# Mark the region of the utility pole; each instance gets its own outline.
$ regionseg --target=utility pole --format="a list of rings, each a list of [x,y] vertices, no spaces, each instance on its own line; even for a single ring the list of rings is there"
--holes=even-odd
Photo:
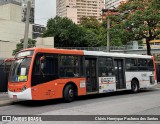
[[[28,0],[27,5],[27,10],[26,21],[25,26],[24,39],[23,49],[28,48],[28,38],[29,28],[29,24],[30,12],[31,4],[30,0]]]
[[[107,22],[107,52],[110,52],[110,35],[109,31],[110,27],[110,19],[108,15]]]

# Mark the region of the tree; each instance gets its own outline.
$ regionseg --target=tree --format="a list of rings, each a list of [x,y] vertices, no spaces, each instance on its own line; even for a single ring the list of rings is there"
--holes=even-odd
[[[91,45],[95,45],[97,41],[96,41],[97,39],[95,35],[91,32],[87,30],[86,29],[86,28],[79,26],[72,22],[73,21],[65,17],[64,18],[56,16],[55,18],[51,19],[48,20],[47,25],[47,30],[43,33],[43,37],[49,37],[54,36],[55,42],[55,47],[87,47]],[[90,43],[91,41],[92,43],[92,44]],[[90,36],[87,36],[88,35]]]
[[[58,47],[71,47],[75,45],[76,40],[75,40],[78,33],[79,35],[78,27],[69,19],[65,17],[66,18],[62,18],[57,16],[54,18],[52,18],[48,20],[47,25],[47,30],[43,33],[43,37],[49,37],[54,36],[55,46]],[[73,41],[74,39],[74,43]]]
[[[84,17],[86,16],[80,18],[80,26],[86,29],[87,33],[85,34],[88,35],[89,32],[93,34],[94,37],[95,35],[96,39],[94,47],[95,46],[97,46],[95,47],[105,45],[106,43],[105,39],[106,35],[105,33],[106,33],[101,24],[96,18],[97,17]],[[91,38],[88,38],[88,39],[89,40]],[[89,36],[85,36],[88,37],[90,37]],[[93,37],[92,38],[93,40]]]
[[[158,38],[160,34],[160,1],[158,0],[130,0],[125,4],[121,5],[118,9],[120,14],[118,15],[120,16],[111,16],[112,22],[111,27],[112,27],[110,31],[113,39],[119,39],[125,43],[132,40],[140,40],[144,39],[146,40],[147,50],[147,54],[150,55],[151,55],[150,41],[156,39],[154,38]]]
[[[95,29],[99,28],[100,24],[100,22],[94,17],[86,17],[84,16],[80,18],[80,25],[85,28],[90,29]]]
[[[18,52],[23,49],[23,47],[24,39],[22,39],[19,41],[21,42],[16,45],[16,49],[14,50],[13,51],[12,55],[14,55]],[[29,38],[28,41],[28,48],[32,48],[32,47],[36,46],[36,41]]]

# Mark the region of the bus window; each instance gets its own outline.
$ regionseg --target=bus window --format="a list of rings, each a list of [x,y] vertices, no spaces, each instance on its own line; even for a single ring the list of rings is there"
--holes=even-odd
[[[37,85],[39,83],[44,83],[50,81],[51,81],[57,78],[58,74],[57,76],[58,66],[58,59],[57,55],[53,54],[44,54],[38,53],[36,56],[34,63],[32,75],[32,86]]]
[[[79,69],[80,65],[80,57],[76,56],[59,55],[59,63],[58,61],[59,65],[59,76],[62,77],[80,77],[80,67]]]
[[[153,71],[154,69],[153,60],[151,59],[152,60],[148,60],[148,70],[149,70]]]
[[[130,70],[129,71],[133,70],[137,70],[137,60],[135,59],[126,59],[126,70]]]
[[[4,68],[5,72],[9,73],[12,62],[13,61],[8,61],[10,62],[5,62],[5,67]]]
[[[112,76],[113,74],[113,62],[112,58],[100,57],[99,58],[99,77],[101,77]]]
[[[22,58],[15,60],[11,69],[9,81],[12,82],[26,82],[28,79],[28,75],[31,59],[32,58]]]
[[[138,69],[141,70],[148,70],[147,63],[147,59],[138,59]]]

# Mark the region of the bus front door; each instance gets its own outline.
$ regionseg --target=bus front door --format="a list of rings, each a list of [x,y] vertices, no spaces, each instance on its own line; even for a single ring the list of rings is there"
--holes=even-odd
[[[122,89],[126,88],[125,82],[124,79],[124,72],[123,59],[115,59],[114,62],[115,69],[116,83],[116,89]]]
[[[97,80],[96,67],[96,63],[97,59],[93,58],[85,58],[85,63],[86,77],[86,86],[87,92],[93,92],[97,91]]]

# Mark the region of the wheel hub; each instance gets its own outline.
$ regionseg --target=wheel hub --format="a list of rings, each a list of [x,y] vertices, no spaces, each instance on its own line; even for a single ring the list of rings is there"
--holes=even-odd
[[[70,89],[69,92],[69,96],[71,97],[75,96],[74,95],[73,89]]]
[[[137,89],[137,86],[134,82],[133,87],[133,88],[136,92]]]

